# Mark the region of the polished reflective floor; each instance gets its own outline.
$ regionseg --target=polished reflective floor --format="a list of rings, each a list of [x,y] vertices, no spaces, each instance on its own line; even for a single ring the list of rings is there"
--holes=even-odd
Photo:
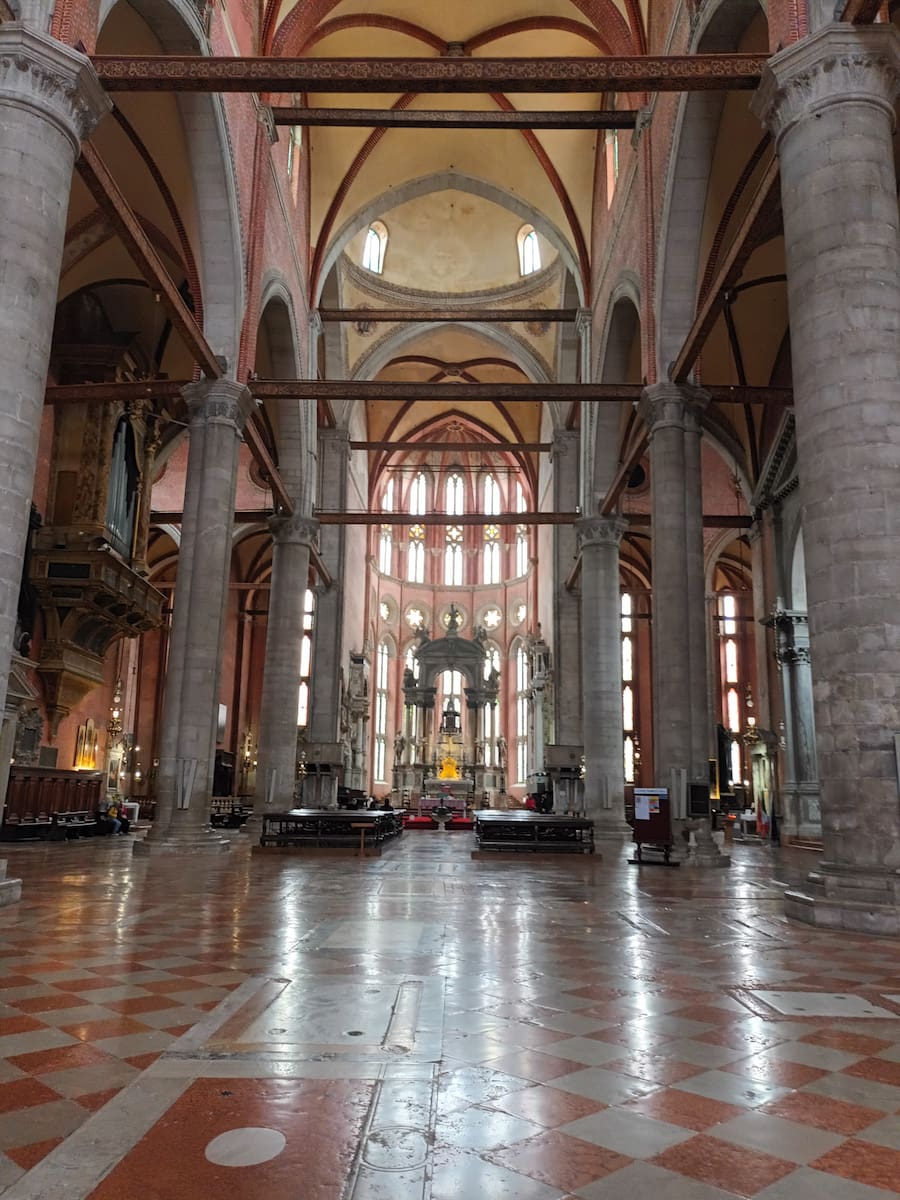
[[[785,922],[779,893],[816,863],[813,855],[741,845],[728,872],[628,866],[625,846],[593,858],[471,860],[469,834],[408,833],[378,860],[251,855],[246,835],[234,834],[234,853],[216,862],[133,859],[129,838],[7,848],[10,875],[24,879],[23,903],[0,911],[0,1192],[5,1200],[198,1200],[221,1195],[233,1200],[712,1200],[737,1196],[779,1200],[872,1200],[900,1194],[900,942],[826,934]]]

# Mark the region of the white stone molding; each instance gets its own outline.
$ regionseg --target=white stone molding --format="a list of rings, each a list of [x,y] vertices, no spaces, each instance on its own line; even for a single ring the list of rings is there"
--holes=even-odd
[[[778,142],[799,120],[815,115],[833,104],[860,103],[881,108],[894,121],[894,105],[900,91],[900,32],[890,25],[857,26],[835,22],[773,56],[766,66],[760,86],[750,106]]]
[[[0,24],[0,104],[36,111],[68,138],[77,156],[80,144],[110,110],[112,106],[98,79],[88,58],[54,39],[34,31],[17,22]]]

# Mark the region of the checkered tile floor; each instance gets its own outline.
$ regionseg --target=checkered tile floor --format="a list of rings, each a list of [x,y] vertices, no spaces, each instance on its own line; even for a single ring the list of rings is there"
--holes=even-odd
[[[605,849],[604,859],[471,861],[465,835],[407,836],[379,861],[251,857],[242,834],[228,860],[190,865],[133,859],[127,842],[8,847],[9,873],[24,880],[23,902],[0,912],[0,1190],[16,1194],[17,1181],[125,1089],[245,980],[266,976],[332,983],[406,973],[444,979],[444,1023],[434,1135],[431,1200],[642,1200],[725,1200],[733,1196],[780,1200],[872,1200],[900,1194],[900,942],[820,933],[785,922],[779,905],[782,885],[815,865],[813,855],[737,847],[731,872],[704,873],[629,867],[626,847]],[[371,945],[362,950],[316,934],[337,921],[371,924]],[[378,931],[422,921],[435,936],[399,941]],[[335,1179],[315,1192],[317,1200],[343,1197],[346,1179]],[[178,1195],[200,1198],[208,1184],[193,1192],[188,1161]],[[397,1178],[390,1200],[422,1197]]]

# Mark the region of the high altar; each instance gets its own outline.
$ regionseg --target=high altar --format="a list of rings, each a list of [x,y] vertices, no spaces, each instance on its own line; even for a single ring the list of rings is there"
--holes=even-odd
[[[394,787],[403,799],[415,803],[420,797],[456,808],[486,799],[492,801],[506,791],[506,743],[498,733],[496,715],[500,675],[488,666],[485,631],[477,627],[471,640],[459,637],[459,616],[452,607],[445,637],[431,639],[426,629],[421,631],[415,653],[415,666],[404,671],[404,730],[395,738]],[[440,713],[436,709],[437,682],[444,671],[458,671],[466,682],[463,713],[450,701]]]

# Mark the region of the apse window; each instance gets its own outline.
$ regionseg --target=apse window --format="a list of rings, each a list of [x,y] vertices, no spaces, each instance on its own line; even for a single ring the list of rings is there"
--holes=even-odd
[[[519,256],[520,274],[525,276],[541,271],[541,256],[537,232],[532,225],[524,225],[519,231],[517,239]]]
[[[375,221],[368,228],[363,248],[362,263],[363,268],[377,274],[382,274],[384,265],[384,260],[388,238],[388,232],[386,227],[381,221]]]

